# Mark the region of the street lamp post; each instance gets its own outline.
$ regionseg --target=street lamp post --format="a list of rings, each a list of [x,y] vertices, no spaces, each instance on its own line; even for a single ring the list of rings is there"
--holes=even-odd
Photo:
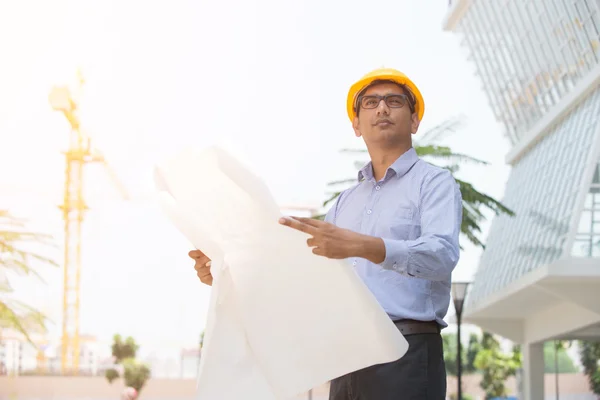
[[[452,295],[456,314],[457,324],[457,400],[462,400],[462,355],[461,334],[462,312],[467,290],[471,282],[452,282]]]

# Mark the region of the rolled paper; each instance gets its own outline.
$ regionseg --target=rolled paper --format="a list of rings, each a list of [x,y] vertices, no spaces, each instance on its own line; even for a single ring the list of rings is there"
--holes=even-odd
[[[213,279],[197,386],[197,398],[202,400],[289,399],[342,375],[367,367],[400,359],[408,350],[408,343],[347,261],[330,259],[313,254],[305,242],[309,235],[281,225],[278,221],[282,214],[264,181],[219,146],[199,150],[188,149],[156,165],[155,180],[161,206],[172,222],[193,245],[211,258]]]

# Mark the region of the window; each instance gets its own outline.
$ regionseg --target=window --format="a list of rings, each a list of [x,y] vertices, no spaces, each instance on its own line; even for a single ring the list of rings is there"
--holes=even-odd
[[[596,166],[590,188],[585,200],[584,207],[580,218],[577,232],[572,251],[572,255],[582,257],[600,257],[600,161]]]

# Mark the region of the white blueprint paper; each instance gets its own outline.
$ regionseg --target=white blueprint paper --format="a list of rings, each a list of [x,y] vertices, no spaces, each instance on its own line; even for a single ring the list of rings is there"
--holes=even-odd
[[[405,354],[409,345],[347,262],[315,256],[306,244],[307,235],[279,224],[280,211],[265,184],[228,153],[216,146],[201,151],[186,150],[156,167],[155,176],[162,208],[189,241],[213,260],[211,269],[214,277],[196,395],[199,400],[276,399],[286,400],[341,375],[376,364],[397,360]]]

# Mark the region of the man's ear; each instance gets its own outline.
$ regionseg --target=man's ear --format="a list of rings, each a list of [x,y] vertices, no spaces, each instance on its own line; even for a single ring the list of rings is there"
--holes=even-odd
[[[418,119],[418,115],[417,113],[413,113],[411,117],[411,132],[412,134],[416,134],[418,130],[420,124],[420,120]]]
[[[360,131],[359,130],[359,122],[358,117],[355,117],[353,121],[353,127],[355,134],[356,137],[361,137],[362,135]]]

